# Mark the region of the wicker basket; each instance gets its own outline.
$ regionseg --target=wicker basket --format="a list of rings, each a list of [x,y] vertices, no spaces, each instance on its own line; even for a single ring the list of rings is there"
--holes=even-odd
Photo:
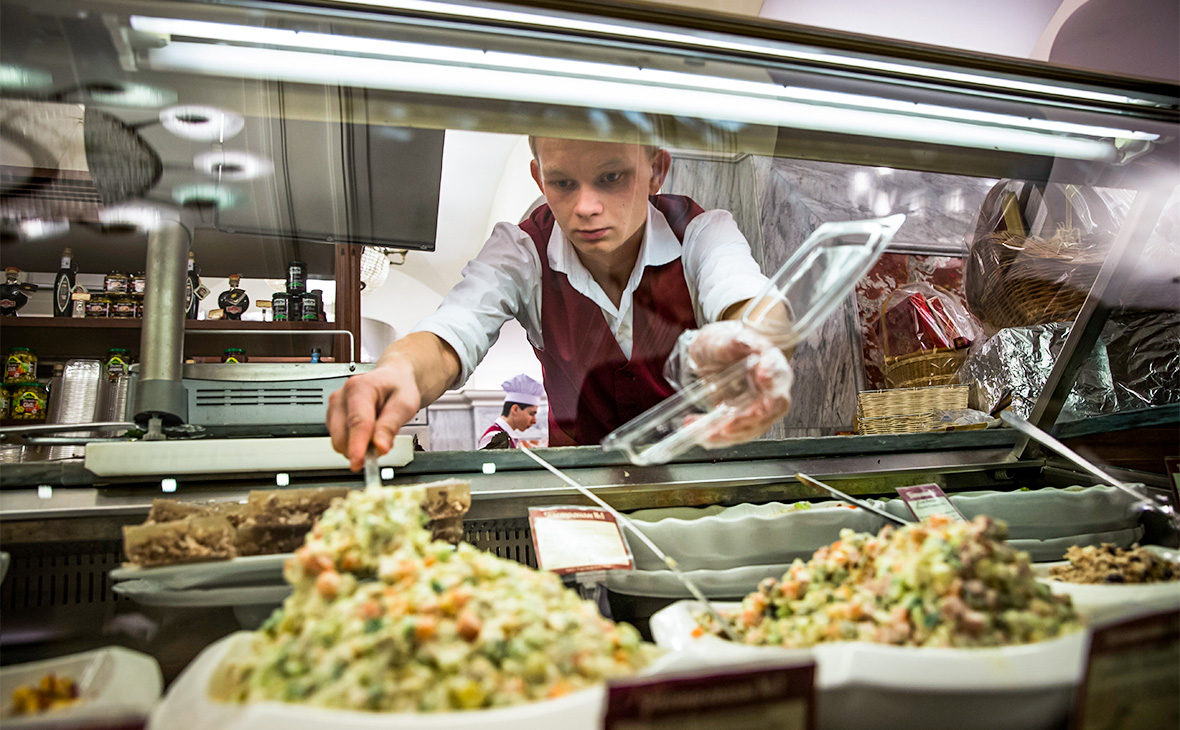
[[[894,357],[884,357],[884,377],[887,388],[896,389],[918,388],[955,384],[957,372],[967,356],[967,349],[936,348],[931,350],[925,350]]]
[[[858,394],[858,415],[863,419],[878,417],[909,415],[945,410],[963,409],[968,407],[969,385],[946,385],[942,386],[868,391],[863,391]]]
[[[864,434],[909,433],[924,432],[933,430],[937,420],[936,414],[932,412],[912,414],[863,418],[857,418],[857,433]]]
[[[993,330],[1005,328],[1074,320],[1081,308],[1103,262],[1106,247],[1073,245],[999,232],[980,237],[973,245],[964,276],[966,300],[971,311]]]

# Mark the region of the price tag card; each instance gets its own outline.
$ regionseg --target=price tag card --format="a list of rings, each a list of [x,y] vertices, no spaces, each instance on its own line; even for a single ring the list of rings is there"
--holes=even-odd
[[[1171,610],[1143,616],[1095,629],[1091,641],[1085,678],[1078,695],[1072,730],[1174,730],[1180,726],[1180,610]]]
[[[646,679],[611,682],[608,688],[608,701],[605,719],[605,730],[799,730],[813,730],[815,721],[814,702],[814,663],[801,665],[751,668]]]
[[[81,285],[76,285],[71,291],[71,301],[79,301],[83,302],[90,301],[91,295],[85,287]]]
[[[957,521],[964,521],[964,517],[948,498],[937,484],[925,484],[916,486],[896,488],[898,493],[914,516],[919,520],[923,520],[931,515],[938,514],[946,516]]]
[[[561,574],[634,568],[634,560],[614,515],[605,509],[593,507],[560,506],[529,509],[529,520],[539,568]]]
[[[194,290],[194,293],[198,300],[203,300],[208,297],[211,292],[203,283]]]

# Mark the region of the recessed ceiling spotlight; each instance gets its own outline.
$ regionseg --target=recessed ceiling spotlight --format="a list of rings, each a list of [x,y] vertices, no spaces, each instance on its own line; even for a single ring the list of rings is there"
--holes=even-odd
[[[137,83],[125,82],[100,82],[83,86],[83,100],[98,104],[131,107],[161,107],[176,101],[177,95],[172,90]]]
[[[181,105],[162,110],[160,114],[161,124],[170,132],[180,137],[196,141],[209,141],[220,142],[233,138],[244,128],[244,118],[236,113],[210,106],[198,105]]]
[[[147,203],[137,202],[105,207],[99,213],[99,219],[103,225],[115,227],[132,227],[143,232],[149,232],[158,228],[166,221],[179,221],[178,213],[163,207]]]
[[[14,64],[0,63],[0,88],[9,89],[43,88],[52,85],[52,76],[48,72]]]
[[[23,241],[43,240],[58,237],[69,232],[70,224],[68,220],[25,219],[18,224],[19,239]]]
[[[212,150],[197,155],[194,159],[194,167],[198,171],[215,177],[223,181],[238,181],[247,180],[271,174],[274,166],[271,161],[245,152],[229,150]]]
[[[230,207],[236,202],[236,197],[232,191],[223,186],[207,183],[200,183],[181,186],[174,189],[172,193],[173,200],[181,206],[192,205],[210,205],[222,210]]]

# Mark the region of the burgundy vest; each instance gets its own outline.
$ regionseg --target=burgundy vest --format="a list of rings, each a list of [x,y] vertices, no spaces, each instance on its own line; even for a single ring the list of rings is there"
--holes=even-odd
[[[533,349],[541,363],[548,404],[549,446],[596,445],[609,433],[675,392],[663,375],[664,364],[681,332],[697,326],[681,258],[660,266],[647,267],[633,296],[633,334],[632,359],[628,361],[615,339],[599,306],[572,287],[565,274],[550,269],[546,250],[555,222],[548,205],[542,205],[519,226],[531,236],[541,263],[541,327],[545,350]],[[688,197],[657,194],[649,200],[664,215],[677,238],[683,243],[685,227],[704,210]]]

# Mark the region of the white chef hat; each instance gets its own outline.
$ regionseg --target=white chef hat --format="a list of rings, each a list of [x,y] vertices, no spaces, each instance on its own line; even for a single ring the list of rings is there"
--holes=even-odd
[[[544,393],[543,385],[523,373],[501,383],[505,394],[505,402],[518,403],[529,405],[538,405]]]

